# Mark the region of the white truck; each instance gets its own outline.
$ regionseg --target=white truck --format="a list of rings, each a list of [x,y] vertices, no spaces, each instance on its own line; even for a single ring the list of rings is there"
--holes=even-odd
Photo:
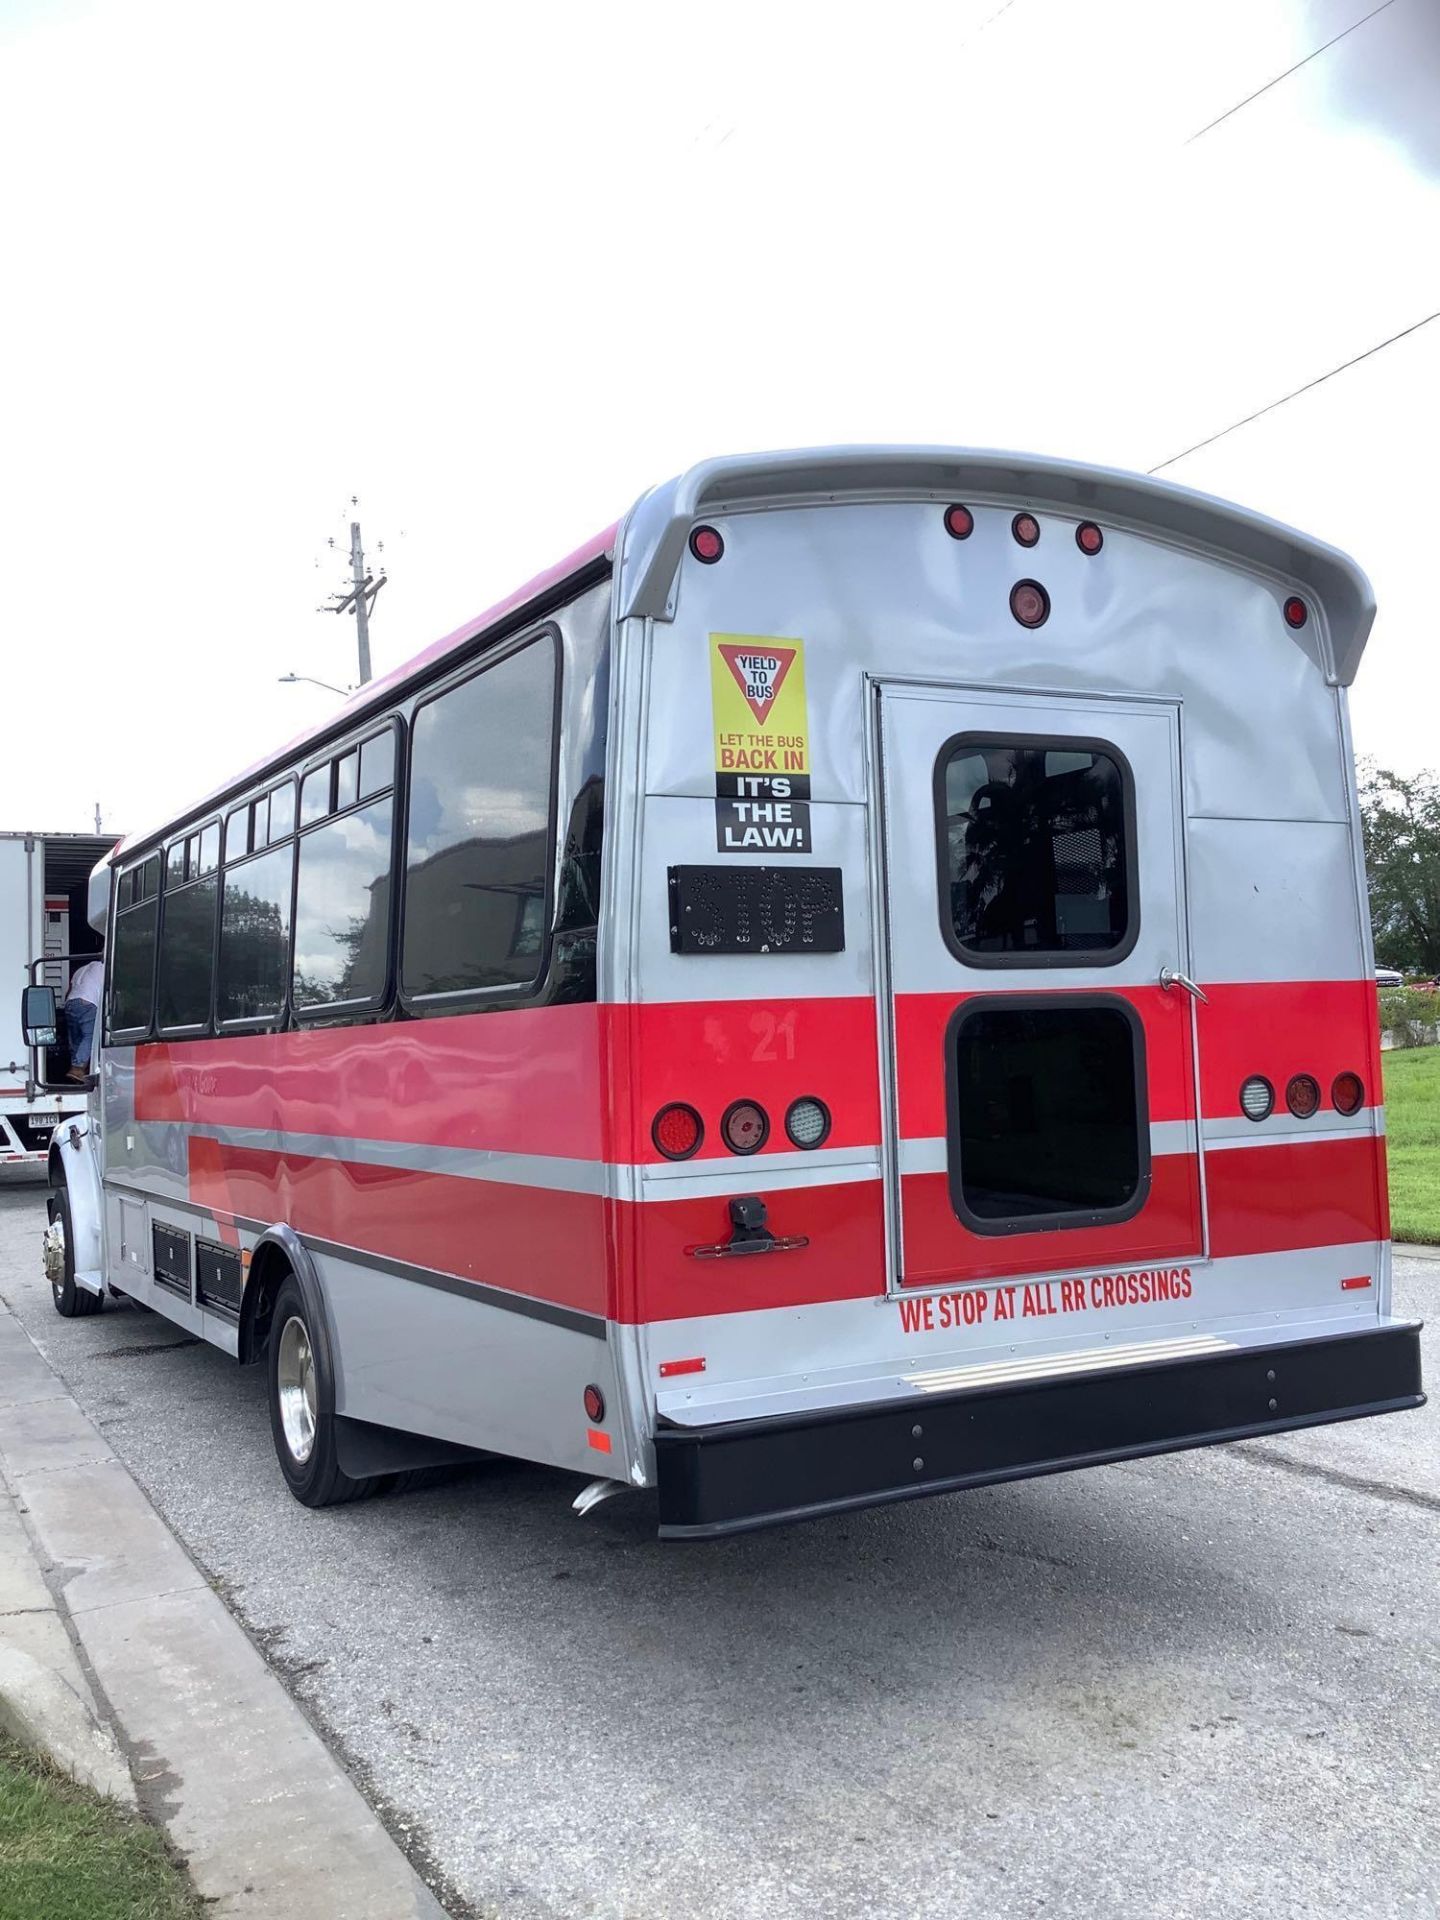
[[[93,867],[115,846],[115,836],[0,830],[0,973],[15,989],[30,984],[51,985],[62,1002],[74,966],[99,951],[101,939],[89,926],[86,912],[88,880]],[[44,1164],[52,1134],[61,1117],[85,1111],[86,1089],[81,1083],[67,1083],[63,1025],[58,1031],[58,1046],[39,1051],[39,1082],[16,1016],[18,994],[5,997],[4,1026],[0,1028],[0,1165]]]

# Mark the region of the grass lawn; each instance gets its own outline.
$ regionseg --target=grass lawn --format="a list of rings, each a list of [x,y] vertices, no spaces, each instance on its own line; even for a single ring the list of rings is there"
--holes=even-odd
[[[43,1759],[0,1735],[0,1920],[198,1920],[205,1910],[184,1874],[173,1862],[160,1835],[134,1816],[70,1781]]]
[[[1396,1240],[1440,1243],[1440,1045],[1385,1053],[1383,1061],[1392,1232]]]

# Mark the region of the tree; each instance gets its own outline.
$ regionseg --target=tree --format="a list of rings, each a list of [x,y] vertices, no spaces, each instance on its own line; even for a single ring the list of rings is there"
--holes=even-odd
[[[1398,969],[1440,976],[1440,778],[1424,770],[1409,780],[1367,761],[1361,766],[1360,795],[1371,914],[1377,960]]]

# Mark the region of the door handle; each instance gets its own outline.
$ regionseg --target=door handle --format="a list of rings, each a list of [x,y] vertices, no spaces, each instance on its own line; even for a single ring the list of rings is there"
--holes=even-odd
[[[1159,983],[1163,991],[1167,992],[1177,986],[1188,992],[1194,999],[1203,1004],[1209,1005],[1208,996],[1195,981],[1179,970],[1166,966],[1160,970]]]

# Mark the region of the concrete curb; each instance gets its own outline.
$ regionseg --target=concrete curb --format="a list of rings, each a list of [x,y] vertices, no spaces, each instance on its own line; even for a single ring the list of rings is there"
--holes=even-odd
[[[1421,1243],[1405,1243],[1395,1242],[1394,1253],[1400,1257],[1440,1262],[1440,1246]]]
[[[443,1913],[349,1778],[15,1317],[0,1303],[0,1680],[7,1722],[90,1783],[139,1803],[166,1830],[218,1920],[294,1920],[444,1920]]]
[[[72,1778],[133,1808],[137,1799],[129,1770],[86,1677],[57,1602],[46,1581],[15,1500],[8,1489],[0,1488],[0,1726],[21,1742],[46,1751]]]

